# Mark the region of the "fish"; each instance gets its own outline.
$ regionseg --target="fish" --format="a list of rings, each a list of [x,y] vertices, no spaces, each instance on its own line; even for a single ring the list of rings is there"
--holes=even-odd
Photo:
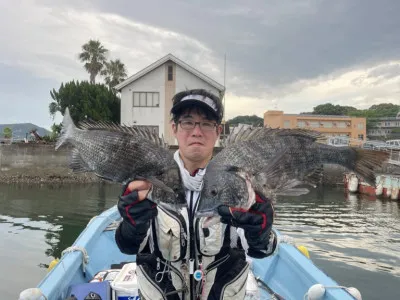
[[[297,196],[309,193],[307,186],[316,187],[321,181],[324,164],[333,164],[342,166],[355,173],[371,185],[375,185],[375,169],[382,166],[389,158],[389,153],[382,151],[377,151],[348,146],[344,147],[336,147],[325,144],[326,138],[323,134],[315,131],[303,129],[275,129],[263,127],[243,128],[228,137],[222,149],[207,165],[196,215],[198,217],[209,217],[216,216],[218,207],[222,205],[248,210],[255,202],[256,194],[260,195],[269,201],[276,202],[277,196]]]
[[[125,185],[133,180],[146,180],[152,183],[151,200],[156,203],[169,209],[178,210],[186,204],[184,188],[182,183],[180,169],[166,143],[158,134],[140,127],[130,127],[103,121],[96,122],[86,121],[80,122],[77,127],[72,119],[68,108],[66,107],[62,123],[62,129],[59,137],[56,142],[55,151],[63,145],[71,145],[72,150],[69,161],[69,167],[75,173],[89,172],[93,173],[100,178]]]

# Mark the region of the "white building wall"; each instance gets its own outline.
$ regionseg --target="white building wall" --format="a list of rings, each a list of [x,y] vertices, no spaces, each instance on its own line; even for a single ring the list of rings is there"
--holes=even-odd
[[[165,66],[161,66],[123,88],[121,92],[121,123],[129,126],[136,125],[158,125],[159,127],[160,134],[163,134],[164,122],[165,98]],[[159,100],[160,104],[159,107],[133,107],[133,92],[159,92]]]
[[[176,65],[176,93],[186,90],[193,89],[199,89],[201,88],[213,93],[218,96],[219,96],[219,92],[216,88],[204,81],[198,77],[187,71],[178,65]]]

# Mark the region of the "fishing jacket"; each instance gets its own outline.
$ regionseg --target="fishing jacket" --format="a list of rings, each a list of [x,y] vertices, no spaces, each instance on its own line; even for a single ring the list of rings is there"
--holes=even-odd
[[[118,227],[115,238],[118,246],[123,253],[136,254],[138,282],[141,298],[147,300],[165,299],[172,300],[185,300],[244,299],[249,268],[249,264],[246,258],[247,244],[243,230],[220,222],[203,229],[203,224],[206,218],[194,218],[200,192],[186,190],[187,205],[178,212],[169,210],[157,205],[157,215],[151,223],[146,235],[135,238],[134,226],[124,226],[125,219]],[[273,248],[264,251],[264,257],[272,254]],[[270,245],[276,238],[271,230]]]

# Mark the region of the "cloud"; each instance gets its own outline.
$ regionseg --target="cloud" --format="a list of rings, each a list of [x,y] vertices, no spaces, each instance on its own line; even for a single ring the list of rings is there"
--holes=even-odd
[[[0,2],[0,74],[12,71],[19,74],[17,83],[24,88],[16,92],[12,83],[2,83],[0,93],[0,105],[4,103],[6,96],[21,100],[26,105],[33,101],[38,112],[33,116],[15,108],[15,118],[25,119],[42,124],[51,124],[48,114],[49,90],[57,87],[61,82],[73,79],[89,79],[77,57],[82,45],[90,39],[99,39],[110,51],[110,58],[120,58],[127,66],[129,75],[135,73],[168,53],[171,53],[223,84],[223,61],[226,53],[227,116],[233,117],[244,112],[261,115],[267,109],[276,107],[289,112],[309,111],[318,104],[329,102],[356,106],[362,108],[378,102],[397,101],[398,94],[400,50],[400,36],[397,32],[400,22],[397,13],[400,9],[400,2],[393,0],[385,0],[378,2],[357,0],[317,1],[312,0],[298,1],[244,1],[236,0],[227,2],[213,1],[130,1],[116,0],[112,2],[104,0],[94,1],[61,0],[56,2],[48,0],[39,1],[27,0],[11,4]],[[0,112],[0,119],[10,116]]]
[[[246,114],[255,114],[262,117],[265,111],[277,109],[282,110],[287,113],[296,113],[312,111],[315,106],[325,103],[353,106],[359,109],[366,109],[375,104],[391,102],[400,105],[400,60],[382,64],[378,64],[370,68],[362,68],[345,71],[341,73],[333,73],[329,75],[310,80],[302,80],[271,90],[271,92],[261,93],[259,97],[241,97],[231,93],[227,93],[226,98],[226,118],[229,119],[237,115]]]

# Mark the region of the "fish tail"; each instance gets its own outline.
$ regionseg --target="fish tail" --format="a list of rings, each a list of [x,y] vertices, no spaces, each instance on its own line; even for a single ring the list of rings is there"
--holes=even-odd
[[[354,172],[358,175],[362,177],[368,184],[375,186],[376,174],[375,170],[383,166],[388,160],[390,155],[388,152],[371,150],[354,147],[336,147],[328,146],[324,145],[325,151],[322,159],[323,163],[334,164],[338,164]]]
[[[67,142],[69,138],[73,135],[73,132],[76,127],[70,115],[68,107],[67,107],[65,111],[62,123],[62,126],[61,133],[56,143],[55,150],[56,150],[62,145]]]
[[[360,148],[351,148],[355,153],[355,159],[353,171],[358,174],[362,176],[369,184],[375,186],[376,176],[375,170],[379,167],[382,167],[383,164],[386,163],[389,158],[390,154],[388,152],[382,151],[369,150]]]

